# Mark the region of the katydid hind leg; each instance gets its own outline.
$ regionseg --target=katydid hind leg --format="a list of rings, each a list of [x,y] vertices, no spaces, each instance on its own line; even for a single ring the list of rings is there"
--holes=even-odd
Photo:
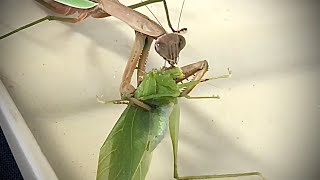
[[[192,99],[220,99],[220,96],[219,95],[205,96],[192,96],[186,95],[182,97],[185,97],[183,98]]]
[[[171,140],[172,144],[174,161],[174,178],[178,178],[178,165],[177,167],[178,161],[178,147],[179,133],[179,129],[180,111],[180,107],[178,103],[175,103],[173,109],[169,118],[169,127]]]
[[[229,174],[224,174],[208,175],[190,176],[179,177],[175,179],[180,180],[189,180],[206,179],[217,179],[232,178],[243,177],[256,176],[261,177],[258,179],[265,180],[264,176],[259,172],[247,172],[243,173],[239,173]]]
[[[249,172],[241,173],[227,174],[207,175],[191,176],[179,177],[178,170],[178,149],[179,129],[180,111],[180,107],[178,103],[175,103],[171,114],[169,120],[169,124],[170,134],[173,150],[174,164],[174,178],[178,180],[185,180],[206,179],[216,179],[240,177],[253,176],[259,176],[261,180],[265,180],[265,179],[260,172]]]
[[[204,60],[205,61],[201,61],[191,64],[187,65],[181,68],[185,76],[183,79],[178,79],[177,82],[180,82],[189,77],[193,75],[194,75],[193,80],[194,81],[203,82],[208,80],[215,79],[227,78],[231,76],[231,72],[228,68],[229,74],[227,75],[219,76],[214,78],[202,79],[205,74],[208,70],[208,62]],[[175,166],[174,165],[175,178],[178,180],[183,180],[204,179],[215,179],[239,177],[254,176],[259,176],[261,180],[262,179],[264,180],[265,179],[260,172],[249,172],[241,173],[227,174],[207,175],[191,176],[179,177],[177,173],[177,169],[176,162],[177,156],[178,155],[174,156],[174,160]],[[189,86],[179,95],[187,98],[190,99],[195,99],[214,98],[221,98],[218,96],[203,96],[193,97],[188,95],[192,90],[198,83]],[[173,146],[174,144],[173,138],[172,140]],[[171,128],[170,131],[171,133]],[[175,153],[175,148],[174,151]],[[171,137],[172,138],[172,134]]]
[[[226,69],[228,70],[228,74],[226,74],[214,77],[202,79],[201,78],[200,82],[204,82],[212,80],[222,79],[226,79],[231,77],[232,76],[232,72],[230,68]]]

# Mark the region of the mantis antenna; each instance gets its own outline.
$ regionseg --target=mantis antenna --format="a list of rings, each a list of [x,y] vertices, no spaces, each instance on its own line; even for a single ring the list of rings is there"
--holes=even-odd
[[[179,26],[182,14],[183,8],[184,8],[185,0],[183,0],[182,6],[180,12],[178,22],[178,26],[177,26],[179,30]]]
[[[151,10],[146,4],[145,6],[152,15],[156,20],[162,28],[163,28],[162,24],[160,22],[153,12]],[[143,2],[143,0],[140,1]]]
[[[172,28],[170,20],[168,18],[168,22],[170,27],[173,32],[177,32],[179,33],[187,30],[186,28],[182,28],[180,31],[179,26],[182,15],[183,9],[184,8],[185,0],[183,0],[183,1],[179,15],[178,21],[177,30],[175,30]],[[144,5],[156,20],[159,24],[162,28],[163,27],[162,25],[156,16],[147,5],[146,3],[145,5]],[[167,8],[166,1],[163,1],[163,2],[165,6],[165,10],[168,11]],[[140,1],[143,2],[143,0]]]

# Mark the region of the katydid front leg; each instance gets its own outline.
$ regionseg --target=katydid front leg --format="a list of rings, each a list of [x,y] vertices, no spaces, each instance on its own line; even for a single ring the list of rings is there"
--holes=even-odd
[[[234,177],[251,176],[259,176],[263,179],[265,179],[260,172],[248,172],[244,173],[226,174],[210,175],[190,176],[180,177],[178,173],[178,148],[179,130],[180,108],[177,101],[172,112],[174,112],[170,116],[169,124],[170,134],[172,144],[173,148],[174,164],[174,178],[178,180],[182,180],[205,179],[228,178]],[[181,82],[194,74],[194,77],[191,82],[203,82],[216,79],[227,78],[231,76],[231,72],[228,68],[229,73],[226,75],[211,78],[203,79],[203,77],[208,70],[208,65],[207,61],[201,61],[183,67],[181,68],[185,77],[180,79],[175,80],[178,82]],[[181,92],[180,97],[193,98],[191,99],[212,98],[219,98],[219,96],[199,97],[191,97],[188,95],[195,87],[198,83],[193,84],[189,85]]]

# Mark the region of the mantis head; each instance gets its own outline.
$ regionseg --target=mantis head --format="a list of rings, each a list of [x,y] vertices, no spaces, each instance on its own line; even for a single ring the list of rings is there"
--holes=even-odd
[[[185,47],[186,43],[186,42],[185,38],[181,35],[177,33],[169,33],[161,36],[156,40],[155,45],[155,49],[159,55],[163,57],[171,66],[173,66],[177,63],[180,51]]]

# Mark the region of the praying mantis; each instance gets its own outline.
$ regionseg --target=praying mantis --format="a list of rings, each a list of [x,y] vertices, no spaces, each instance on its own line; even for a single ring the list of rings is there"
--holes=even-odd
[[[182,97],[190,99],[201,98],[219,98],[219,96],[201,97],[191,97],[188,95],[199,83],[213,79],[228,78],[232,74],[229,70],[229,74],[213,78],[203,79],[204,74],[208,71],[208,65],[207,61],[201,61],[179,68],[176,67],[164,68],[160,70],[154,69],[145,75],[141,83],[138,87],[134,95],[134,101],[131,99],[125,102],[123,100],[105,101],[98,99],[100,103],[108,103],[112,102],[116,104],[126,103],[128,106],[123,112],[102,146],[100,151],[97,174],[96,180],[117,179],[123,179],[142,180],[146,177],[151,159],[152,152],[163,138],[169,126],[171,140],[173,149],[174,163],[174,178],[178,180],[204,179],[223,178],[246,176],[258,176],[263,179],[265,178],[258,172],[252,172],[232,174],[209,175],[197,176],[189,176],[183,177],[179,176],[177,167],[178,151],[179,126],[180,110],[178,102],[178,97]],[[193,79],[186,83],[180,83],[185,79],[194,75]],[[147,104],[147,107],[141,105],[141,103]]]
[[[81,21],[90,16],[97,18],[102,18],[110,16],[113,16],[128,24],[131,28],[135,30],[135,41],[128,61],[123,74],[120,89],[120,94],[123,100],[124,99],[132,97],[135,89],[131,84],[131,78],[133,75],[135,69],[139,69],[137,76],[139,85],[142,80],[142,75],[145,70],[146,62],[153,39],[156,39],[155,46],[155,51],[171,65],[175,65],[177,63],[180,51],[185,47],[186,43],[185,38],[177,32],[179,32],[185,29],[176,31],[172,28],[169,16],[166,0],[150,0],[133,5],[129,7],[123,5],[117,0],[101,0],[97,1],[83,0],[78,0],[74,1],[70,0],[49,0],[48,2],[43,0],[35,0],[54,12],[68,16],[78,13],[78,16],[74,17],[66,17],[48,16],[18,29],[0,37],[2,39],[12,34],[45,20],[55,20],[74,23]],[[164,3],[168,23],[173,32],[174,33],[167,33],[164,28],[146,16],[130,8],[134,8],[161,1]]]

